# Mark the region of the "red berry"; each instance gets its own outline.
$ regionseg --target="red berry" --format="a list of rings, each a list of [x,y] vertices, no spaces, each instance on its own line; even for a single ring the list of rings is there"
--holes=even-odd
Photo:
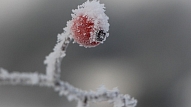
[[[76,42],[80,45],[86,47],[94,47],[104,42],[109,35],[108,31],[109,29],[108,17],[107,16],[104,12],[105,12],[104,8],[105,8],[103,4],[100,4],[99,0],[90,0],[92,1],[87,0],[87,2],[83,3],[84,4],[78,6],[78,9],[76,9],[72,10],[73,14],[71,14],[72,18],[72,20],[67,23],[68,28],[63,29],[70,34],[71,38],[75,39],[74,40],[74,42]]]
[[[75,41],[76,42],[81,45],[87,47],[94,47],[100,44],[100,42],[96,40],[96,32],[97,32],[95,28],[94,29],[94,24],[93,20],[89,18],[86,16],[78,16],[80,17],[75,17],[77,18],[73,19],[73,23],[71,27],[72,32],[73,34],[73,38]]]

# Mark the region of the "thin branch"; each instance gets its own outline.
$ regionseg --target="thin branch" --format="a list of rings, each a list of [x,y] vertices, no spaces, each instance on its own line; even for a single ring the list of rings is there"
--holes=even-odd
[[[3,85],[33,85],[48,86],[53,86],[53,85],[52,81],[48,81],[47,76],[43,74],[35,73],[24,73],[14,72],[10,73],[6,70],[2,68],[0,68],[0,84]]]
[[[20,85],[35,85],[40,86],[51,87],[55,89],[55,91],[59,92],[59,95],[63,96],[64,94],[68,99],[69,101],[74,100],[78,101],[78,107],[83,107],[88,106],[89,102],[93,102],[108,101],[112,103],[114,103],[114,107],[135,107],[137,102],[138,101],[134,99],[129,97],[129,95],[125,95],[119,94],[119,93],[118,89],[108,90],[106,88],[102,87],[97,90],[97,92],[92,92],[94,91],[89,92],[76,88],[68,83],[60,80],[60,68],[61,62],[63,58],[65,55],[66,49],[70,41],[69,35],[68,37],[65,33],[61,33],[63,34],[58,35],[58,42],[56,46],[55,45],[54,50],[47,58],[46,56],[45,64],[47,64],[46,73],[47,74],[31,73],[24,73],[14,72],[10,73],[6,70],[2,68],[0,70],[0,84],[4,84],[9,85],[7,84]],[[62,38],[62,40],[59,39]]]
[[[71,39],[70,38],[66,33],[66,32],[63,33],[58,35],[58,38],[57,43],[54,48],[53,50],[54,51],[50,53],[46,58],[44,62],[45,65],[46,63],[46,75],[47,75],[49,80],[51,81],[58,82],[56,81],[60,80],[61,67],[60,68],[63,57],[65,57],[66,53],[65,55],[67,47],[70,42]]]
[[[93,102],[108,101],[115,104],[113,105],[116,107],[132,107],[136,106],[137,101],[133,98],[129,98],[131,97],[129,95],[125,95],[119,94],[119,92],[117,88],[115,88],[112,90],[108,90],[104,87],[99,88],[96,92],[92,91],[89,92],[76,88],[68,83],[60,80],[56,82],[50,81],[48,80],[46,75],[42,74],[34,73],[20,73],[16,72],[10,73],[6,70],[2,68],[0,70],[0,84],[9,85],[9,84],[16,85],[35,85],[40,86],[51,87],[55,89],[55,91],[59,92],[59,95],[62,96],[67,96],[68,100],[70,101],[74,100],[78,101],[81,107],[88,106],[89,102]]]

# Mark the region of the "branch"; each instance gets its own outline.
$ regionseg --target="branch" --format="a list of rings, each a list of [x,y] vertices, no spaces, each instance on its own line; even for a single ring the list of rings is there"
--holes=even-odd
[[[115,88],[112,90],[108,90],[104,87],[103,86],[96,91],[97,92],[91,91],[89,92],[76,88],[68,83],[60,80],[56,82],[50,81],[47,77],[47,76],[43,74],[33,73],[20,73],[16,72],[10,73],[6,70],[2,68],[0,70],[0,84],[9,85],[9,84],[16,85],[35,85],[40,86],[51,87],[55,89],[55,91],[59,92],[60,97],[61,96],[66,95],[69,101],[75,100],[78,101],[78,107],[87,107],[89,103],[89,102],[93,102],[108,101],[111,103],[114,103],[114,107],[135,107],[137,103],[137,102],[134,98],[130,98],[130,96],[129,95],[125,95],[119,94],[119,92],[117,88]]]
[[[54,51],[50,53],[46,58],[44,62],[44,63],[46,66],[46,71],[47,79],[49,79],[51,81],[58,82],[56,81],[60,80],[61,67],[59,66],[61,66],[61,62],[63,58],[64,57],[66,56],[65,52],[66,52],[67,47],[71,39],[70,38],[66,32],[63,33],[58,35],[58,37],[57,44],[55,46],[53,50]]]
[[[47,76],[42,74],[34,73],[24,73],[14,72],[10,73],[6,70],[2,68],[0,68],[0,84],[3,85],[11,85],[9,84],[14,85],[38,85],[42,86],[40,85],[47,86],[52,86],[52,82],[50,81],[48,81]]]

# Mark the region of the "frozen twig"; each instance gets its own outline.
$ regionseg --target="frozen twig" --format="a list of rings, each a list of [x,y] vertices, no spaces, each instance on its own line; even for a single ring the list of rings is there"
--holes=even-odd
[[[65,53],[68,45],[71,39],[70,38],[67,34],[66,32],[63,33],[58,35],[58,38],[57,43],[53,50],[54,51],[50,53],[49,56],[47,56],[44,62],[44,64],[48,65],[46,67],[47,80],[48,78],[50,81],[54,81],[55,82],[59,80],[60,78],[61,69],[60,65],[61,67],[61,62],[63,58],[63,56],[64,58],[66,54]]]
[[[64,32],[58,35],[57,43],[54,48],[52,52],[47,56],[44,62],[45,65],[46,63],[46,72],[45,74],[33,73],[27,73],[11,72],[11,73],[6,70],[2,68],[0,68],[0,84],[5,85],[10,85],[8,84],[17,85],[35,85],[40,86],[51,87],[55,89],[55,91],[59,92],[59,95],[65,95],[68,99],[69,101],[74,100],[78,101],[78,107],[87,107],[89,103],[90,102],[94,102],[107,101],[114,104],[114,107],[135,107],[138,101],[128,95],[124,95],[120,94],[117,88],[115,88],[112,90],[108,90],[104,87],[99,88],[96,92],[92,91],[89,92],[78,89],[68,83],[61,80],[60,81],[61,66],[61,62],[63,58],[66,54],[66,50],[68,45],[73,38],[74,33],[71,31],[72,26],[76,25],[76,21],[74,22],[70,21],[67,23],[67,27],[64,28]],[[96,32],[97,30],[98,32],[99,33],[88,32],[84,35],[86,36],[90,36],[90,40],[84,42],[85,44],[80,40],[79,43],[83,43],[81,44],[86,46],[84,47],[89,47],[93,45],[97,45],[105,40],[105,37],[108,37],[108,32],[107,34],[109,24],[107,24],[108,17],[103,13],[105,8],[104,5],[99,3],[100,2],[96,0],[90,1],[89,0],[80,6],[78,6],[78,10],[73,10],[74,14],[72,14],[73,19],[77,19],[77,24],[82,23],[78,21],[82,21],[86,20],[86,16],[92,17],[88,20],[92,21],[92,18],[96,19],[91,22],[91,23],[95,24],[92,31]],[[85,12],[85,18],[83,17],[82,12]],[[76,33],[79,37],[81,36],[81,33]],[[74,26],[75,30],[82,25],[77,26],[79,27],[75,27]],[[94,9],[97,11],[88,11],[92,9]],[[98,17],[94,15],[98,14],[99,14]],[[87,28],[92,27],[90,26],[86,26]],[[78,16],[82,19],[79,20]],[[90,24],[89,21],[88,23],[84,23],[86,24]],[[102,8],[99,10],[100,6]],[[91,42],[89,43],[86,42]]]
[[[14,72],[10,73],[6,70],[2,68],[0,68],[0,84],[5,85],[6,83],[6,85],[10,84],[15,85],[43,85],[50,86],[52,83],[49,81],[47,81],[47,76],[42,74],[34,73],[24,73]]]
[[[59,80],[57,82],[51,81],[47,78],[47,75],[35,73],[20,73],[16,72],[10,73],[6,70],[2,68],[0,70],[0,84],[9,85],[7,84],[18,85],[34,85],[47,87],[51,87],[55,89],[55,91],[58,91],[60,96],[64,96],[63,95],[67,96],[68,100],[70,101],[74,100],[78,101],[78,107],[83,107],[88,106],[89,102],[96,102],[107,101],[111,103],[114,103],[114,107],[135,107],[137,102],[134,98],[130,98],[130,96],[129,95],[125,95],[119,94],[119,92],[117,88],[115,88],[112,90],[108,90],[104,87],[103,86],[98,89],[97,90],[96,92],[92,91],[89,92],[78,89],[66,82]]]

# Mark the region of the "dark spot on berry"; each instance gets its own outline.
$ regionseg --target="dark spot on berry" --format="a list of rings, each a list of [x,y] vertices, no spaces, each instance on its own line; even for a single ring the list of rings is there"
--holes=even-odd
[[[107,34],[103,31],[105,30],[99,30],[96,34],[96,40],[99,41],[103,41],[105,39],[106,35]]]

